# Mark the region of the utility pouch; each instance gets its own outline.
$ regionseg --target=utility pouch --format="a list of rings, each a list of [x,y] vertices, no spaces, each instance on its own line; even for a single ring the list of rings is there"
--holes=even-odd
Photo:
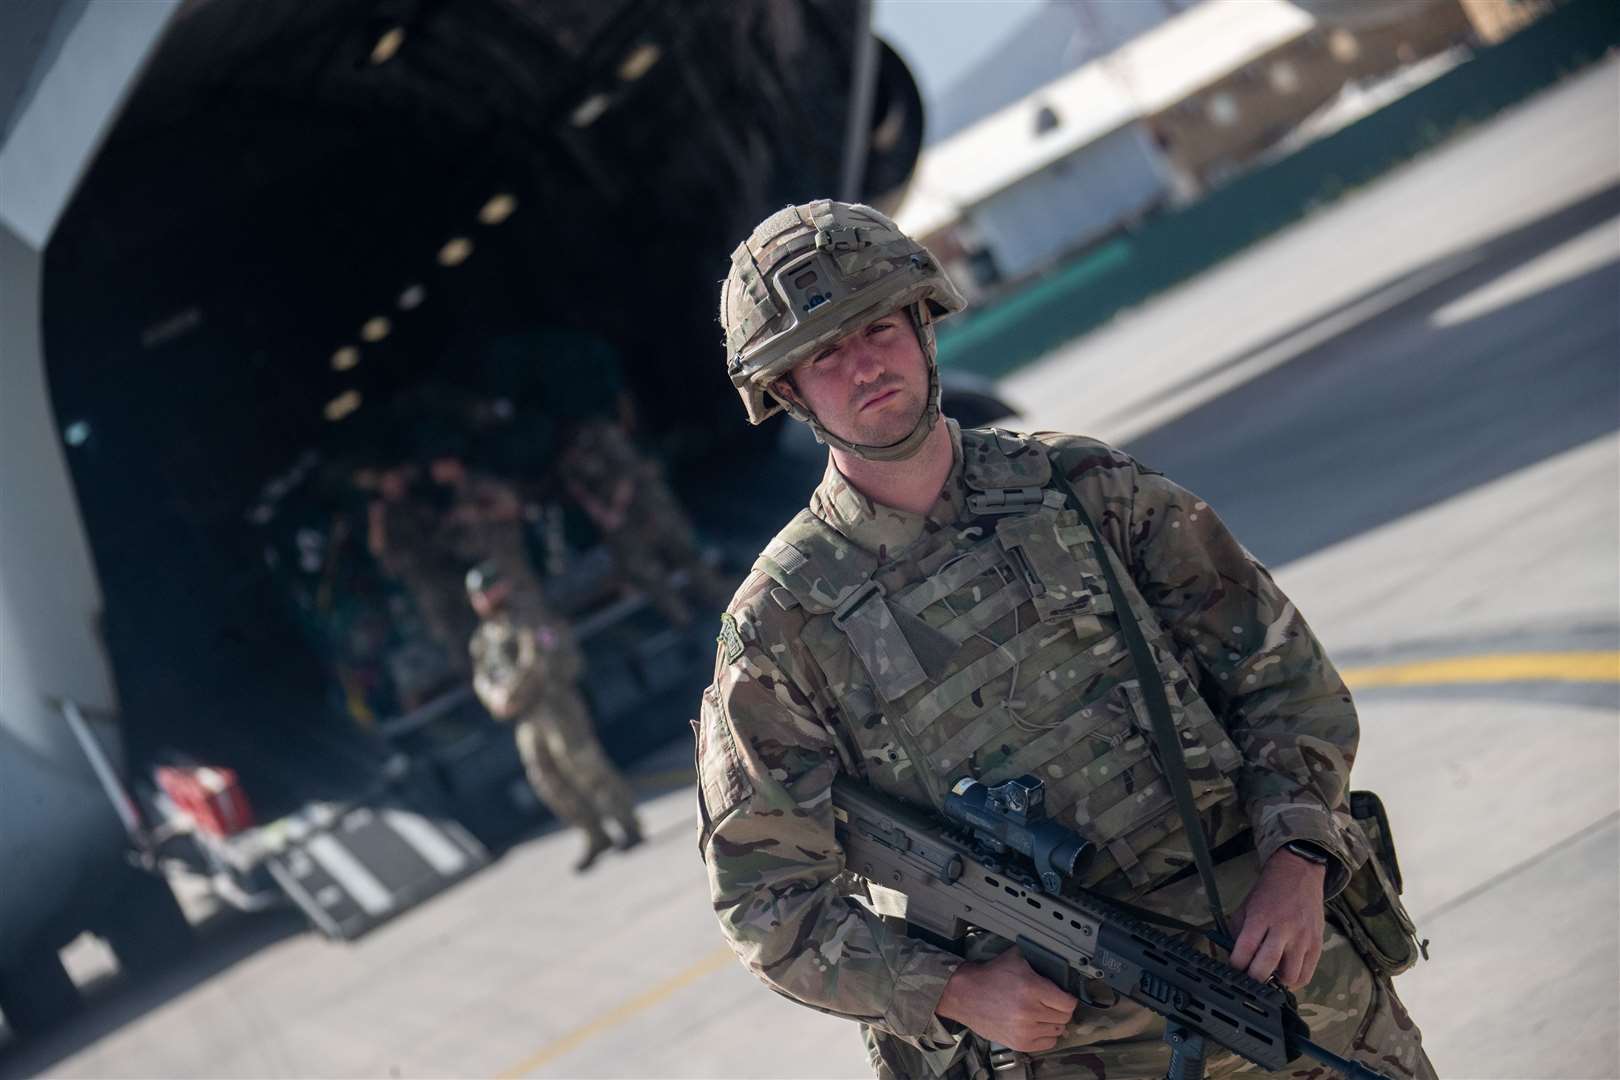
[[[1326,904],[1330,915],[1373,968],[1387,976],[1397,975],[1413,967],[1420,957],[1427,959],[1427,941],[1418,937],[1415,925],[1400,899],[1402,878],[1387,815],[1379,796],[1369,791],[1353,791],[1350,796],[1351,815],[1367,838],[1372,854],[1352,875],[1344,889]]]
[[[1095,560],[1084,550],[1082,541],[1091,541],[1092,533],[1080,523],[1074,510],[1060,511],[1043,505],[1031,512],[1005,518],[996,524],[996,537],[1011,565],[1027,587],[1038,617],[1047,622],[1063,622],[1074,616],[1112,612],[1115,608]]]

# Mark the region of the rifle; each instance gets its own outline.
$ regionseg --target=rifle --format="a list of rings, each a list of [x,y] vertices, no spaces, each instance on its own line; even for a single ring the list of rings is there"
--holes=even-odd
[[[1201,1080],[1207,1041],[1221,1045],[1261,1068],[1280,1070],[1303,1054],[1355,1080],[1388,1080],[1381,1074],[1315,1044],[1288,991],[1260,982],[1144,921],[1143,914],[1070,884],[1093,851],[1089,842],[1045,816],[1043,781],[1028,774],[992,788],[968,777],[958,781],[945,800],[946,823],[842,776],[835,779],[832,792],[836,831],[849,871],[907,895],[907,921],[944,943],[959,943],[970,925],[1014,942],[1034,970],[1092,1007],[1107,1008],[1123,995],[1165,1017],[1172,1056],[1167,1080]],[[1105,1001],[1093,993],[1100,983],[1113,992]],[[1210,939],[1230,950],[1231,941]]]

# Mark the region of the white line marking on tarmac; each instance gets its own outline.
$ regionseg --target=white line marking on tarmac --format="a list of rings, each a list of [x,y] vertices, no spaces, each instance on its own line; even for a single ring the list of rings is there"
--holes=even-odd
[[[1601,225],[1518,266],[1478,288],[1448,303],[1434,312],[1429,320],[1437,328],[1448,327],[1472,320],[1519,300],[1547,290],[1620,258],[1620,219],[1611,219]]]
[[[1107,429],[1109,441],[1119,445],[1161,426],[1360,325],[1369,322],[1408,299],[1445,280],[1458,276],[1484,259],[1476,253],[1447,257],[1337,312],[1332,313],[1233,366],[1214,373],[1165,401],[1143,407],[1124,403],[1096,426]]]

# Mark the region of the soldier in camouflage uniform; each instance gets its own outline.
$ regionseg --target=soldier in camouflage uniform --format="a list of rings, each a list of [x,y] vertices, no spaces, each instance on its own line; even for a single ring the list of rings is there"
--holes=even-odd
[[[446,545],[463,564],[490,563],[498,568],[516,607],[542,606],[539,583],[530,560],[525,535],[526,508],[515,487],[501,478],[467,468],[459,458],[446,456],[435,459],[430,466],[434,480],[452,492],[441,530]]]
[[[878,1076],[1160,1078],[1169,1064],[1160,1017],[1128,1001],[1093,1009],[1036,974],[1005,940],[977,936],[961,956],[904,933],[902,897],[846,874],[829,798],[833,777],[844,771],[891,795],[937,811],[949,786],[964,775],[995,783],[1028,772],[1045,781],[1049,811],[1100,849],[1080,884],[1199,926],[1211,923],[1183,827],[1155,757],[1150,721],[1100,561],[1112,560],[1160,668],[1220,886],[1237,938],[1232,964],[1295,988],[1317,1041],[1399,1078],[1435,1076],[1389,979],[1324,918],[1324,904],[1369,857],[1368,842],[1345,805],[1359,728],[1350,695],[1297,610],[1203,501],[1123,453],[1085,437],[962,429],[940,416],[932,321],[963,302],[931,256],[870,207],[822,201],[773,214],[734,252],[720,307],[731,375],[754,423],[781,409],[811,425],[832,459],[808,506],[769,544],[723,616],[714,682],[703,695],[698,741],[701,847],[721,928],[748,969],[786,997],[861,1022]],[[1265,1074],[1212,1046],[1208,1076],[1247,1077]],[[1094,536],[1071,505],[1077,498],[1102,534]],[[1303,1061],[1286,1076],[1325,1077]]]
[[[656,464],[639,454],[620,425],[606,418],[592,418],[579,423],[560,464],[566,488],[599,529],[622,577],[645,592],[655,608],[675,625],[685,626],[693,619],[689,606],[669,577],[678,570],[687,571],[692,587],[705,604],[723,607],[730,593],[704,560],[690,521]]]
[[[598,741],[586,705],[576,686],[583,660],[569,627],[539,605],[537,592],[516,593],[499,565],[488,561],[466,574],[467,595],[482,620],[468,647],[474,667],[473,688],[486,709],[497,719],[512,723],[519,752],[533,790],[558,819],[583,831],[587,846],[574,868],[584,872],[612,845],[627,850],[643,840],[631,790]],[[610,822],[618,829],[617,841],[607,831]]]
[[[469,673],[464,645],[477,624],[463,594],[462,578],[466,565],[445,541],[445,522],[452,495],[448,490],[433,484],[416,465],[400,465],[382,471],[377,482],[378,497],[369,506],[368,548],[387,574],[405,585],[430,636],[441,649],[454,674],[464,679]]]

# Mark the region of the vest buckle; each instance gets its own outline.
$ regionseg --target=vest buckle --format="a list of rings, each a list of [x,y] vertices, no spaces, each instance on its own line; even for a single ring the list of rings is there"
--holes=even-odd
[[[989,1063],[992,1075],[997,1080],[1031,1080],[1033,1072],[1028,1055],[1023,1053],[996,1046],[989,1055]]]
[[[1024,487],[1022,488],[990,489],[969,494],[965,502],[969,511],[977,515],[1020,513],[1041,506],[1045,501],[1045,489],[1038,487]]]

